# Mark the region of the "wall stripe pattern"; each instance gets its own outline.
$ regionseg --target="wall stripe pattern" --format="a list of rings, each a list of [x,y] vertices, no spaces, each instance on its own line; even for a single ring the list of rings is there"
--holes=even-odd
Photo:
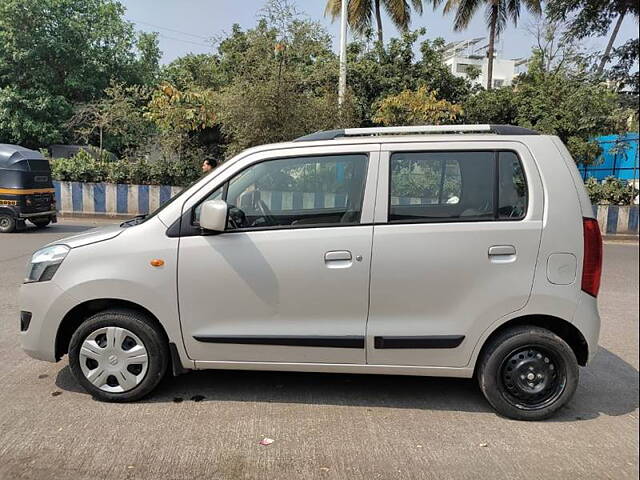
[[[180,192],[181,187],[142,185],[133,185],[100,183],[54,182],[55,193],[58,212],[62,214],[113,215],[135,215],[152,212],[168,201],[176,194]]]
[[[181,191],[181,187],[173,186],[109,184],[104,183],[54,182],[58,211],[62,214],[129,215],[137,215],[152,212]],[[346,203],[346,194],[318,194],[310,192],[272,192],[262,191],[260,197],[270,209],[275,211],[288,210],[300,210],[318,208],[344,207]],[[639,209],[637,205],[630,206],[594,205],[593,209],[603,234],[639,234]],[[429,203],[427,199],[403,197],[392,197],[392,205],[407,205]]]

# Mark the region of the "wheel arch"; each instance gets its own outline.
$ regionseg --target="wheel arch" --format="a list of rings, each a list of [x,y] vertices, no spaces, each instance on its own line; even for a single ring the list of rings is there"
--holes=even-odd
[[[589,356],[589,348],[584,336],[576,326],[569,322],[561,318],[550,315],[538,314],[532,314],[514,318],[500,325],[491,332],[484,341],[476,359],[474,371],[474,377],[477,372],[479,362],[491,341],[503,332],[516,326],[535,326],[544,328],[554,333],[564,340],[570,347],[575,354],[578,364],[582,366],[586,366]]]
[[[127,300],[107,298],[89,300],[74,306],[64,317],[58,327],[55,344],[55,355],[56,361],[61,359],[63,355],[68,353],[69,344],[72,336],[75,331],[87,318],[96,313],[107,310],[118,309],[124,309],[139,312],[149,319],[159,330],[162,334],[168,346],[169,344],[169,337],[163,325],[153,313],[144,307],[136,303]]]
[[[12,216],[17,218],[17,214],[15,210],[16,209],[11,208],[11,206],[5,205],[0,205],[0,213],[13,215]]]

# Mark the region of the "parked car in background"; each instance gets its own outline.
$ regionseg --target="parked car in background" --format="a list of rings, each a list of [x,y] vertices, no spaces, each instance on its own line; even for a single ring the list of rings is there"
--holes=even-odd
[[[31,357],[58,362],[66,353],[77,381],[99,400],[132,402],[150,393],[169,368],[176,374],[193,369],[232,369],[391,374],[476,378],[485,397],[498,412],[512,418],[530,420],[547,418],[569,401],[576,389],[580,369],[596,354],[600,325],[597,303],[603,251],[599,229],[577,168],[561,140],[522,128],[489,124],[336,130],[315,134],[287,143],[250,148],[192,185],[152,215],[54,242],[33,255],[20,295],[22,346]]]

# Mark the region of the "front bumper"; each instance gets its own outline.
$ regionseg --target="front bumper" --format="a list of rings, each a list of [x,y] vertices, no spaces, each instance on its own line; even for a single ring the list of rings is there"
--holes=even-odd
[[[66,293],[52,281],[24,284],[20,287],[19,296],[20,311],[32,313],[27,331],[20,332],[20,339],[23,350],[30,356],[37,359],[56,363],[56,337],[60,323],[64,317],[77,303],[73,298]]]

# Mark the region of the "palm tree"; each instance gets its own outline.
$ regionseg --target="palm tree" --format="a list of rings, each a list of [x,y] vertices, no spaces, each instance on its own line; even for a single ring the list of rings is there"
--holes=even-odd
[[[489,31],[487,89],[491,89],[492,85],[493,65],[496,38],[500,35],[506,26],[507,23],[510,19],[516,26],[519,17],[521,4],[520,0],[445,0],[444,13],[455,10],[454,30],[459,31],[466,29],[474,15],[480,6],[486,4],[486,17]],[[530,12],[538,14],[541,13],[541,0],[523,0],[524,5]],[[443,0],[434,0],[434,7],[439,6]]]
[[[613,2],[612,9],[613,11],[617,12],[618,16],[617,20],[597,69],[596,73],[599,75],[603,72],[604,68],[610,59],[612,49],[622,23],[626,14],[631,14],[638,18],[639,9],[638,0],[619,0]]]
[[[417,13],[421,15],[423,11],[423,0],[348,0],[348,23],[353,30],[359,33],[363,33],[372,25],[372,17],[375,15],[377,31],[377,39],[381,44],[383,41],[383,33],[381,7],[384,7],[394,25],[400,30],[407,30],[410,24],[412,7]],[[342,0],[327,0],[325,14],[331,15],[334,20],[340,16],[341,12]]]

